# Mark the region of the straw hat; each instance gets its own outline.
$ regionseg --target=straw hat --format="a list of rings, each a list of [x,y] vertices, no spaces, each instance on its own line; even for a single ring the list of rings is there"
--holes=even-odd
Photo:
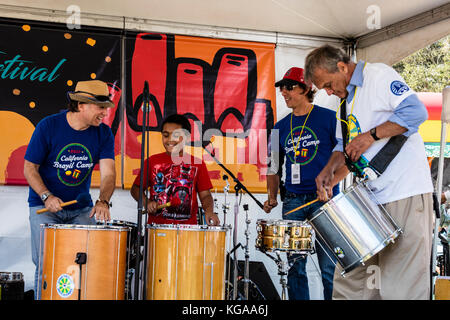
[[[76,86],[74,92],[67,92],[71,100],[87,103],[92,103],[100,106],[109,107],[115,107],[114,103],[109,98],[110,95],[107,84],[105,82],[98,80],[90,80],[86,81],[79,81]]]

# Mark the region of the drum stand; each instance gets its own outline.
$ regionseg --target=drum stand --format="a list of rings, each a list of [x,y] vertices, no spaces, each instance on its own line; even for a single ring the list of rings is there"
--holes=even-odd
[[[224,188],[224,203],[222,206],[224,216],[223,221],[223,226],[226,226],[226,219],[227,211],[229,208],[229,206],[227,202],[227,197],[230,185],[228,181],[228,176],[226,175],[224,175],[222,179],[226,181],[226,185]]]
[[[290,268],[289,264],[282,259],[278,251],[275,252],[277,256],[276,258],[271,255],[265,251],[264,252],[265,254],[275,262],[278,268],[278,275],[280,275],[280,282],[282,289],[282,295],[281,300],[287,300],[287,278],[288,272]]]
[[[141,298],[145,299],[145,289],[146,263],[147,231],[145,227],[144,232],[145,232],[144,241],[144,260],[142,274],[144,279],[141,282],[140,258],[142,230],[142,217],[147,214],[147,207],[148,197],[143,194],[147,191],[148,183],[148,176],[145,177],[145,183],[144,180],[144,172],[149,174],[148,161],[146,171],[144,170],[144,161],[149,155],[149,132],[148,128],[150,111],[150,99],[149,86],[147,81],[144,82],[143,97],[143,116],[142,133],[141,152],[140,173],[141,171],[138,203],[137,224],[137,234],[136,249],[137,257],[135,266],[134,297],[133,295],[134,300],[138,300]]]
[[[276,264],[278,268],[278,275],[280,275],[280,283],[282,287],[282,295],[281,300],[287,300],[287,278],[288,272],[297,259],[305,259],[309,256],[319,274],[321,279],[321,272],[319,267],[317,266],[312,257],[312,254],[316,253],[314,246],[312,251],[308,251],[296,253],[295,252],[292,254],[298,254],[301,256],[290,262],[288,260],[287,262],[283,261],[278,250],[275,250],[276,258],[271,255],[266,251],[263,251],[264,254],[273,260]],[[291,254],[287,251],[287,255]]]
[[[245,257],[244,278],[244,292],[245,300],[248,300],[249,292],[249,281],[250,283],[249,274],[249,224],[252,222],[249,220],[248,213],[248,204],[244,204],[243,206],[244,210],[246,213],[246,227],[245,234],[246,238],[245,253]]]
[[[234,252],[233,271],[234,269],[233,278],[234,276],[233,283],[233,300],[235,300],[237,296],[237,279],[238,275],[237,273],[238,265],[236,250],[239,246],[241,244],[237,244],[238,219],[239,209],[239,200],[238,202],[239,192],[242,190],[248,194],[257,204],[262,210],[264,207],[262,203],[256,199],[254,195],[250,192],[247,189],[231,171],[227,168],[215,157],[213,153],[206,148],[204,145],[203,148],[215,161],[219,166],[223,168],[228,175],[232,177],[233,181],[236,183],[234,187],[236,198],[235,196],[234,215],[235,215],[234,219],[233,240]]]

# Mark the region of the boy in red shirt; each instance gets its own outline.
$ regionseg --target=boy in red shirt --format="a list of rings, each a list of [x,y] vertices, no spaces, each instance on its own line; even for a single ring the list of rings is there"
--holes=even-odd
[[[161,125],[162,143],[166,152],[153,155],[144,161],[144,182],[147,176],[149,181],[143,184],[148,186],[148,191],[143,193],[150,195],[147,205],[148,215],[148,223],[165,224],[197,224],[197,214],[198,208],[197,193],[205,213],[205,219],[208,225],[219,225],[219,218],[213,211],[213,200],[210,190],[212,186],[205,163],[201,160],[183,152],[184,146],[190,133],[191,127],[187,118],[178,114],[174,114],[167,117]],[[131,188],[130,192],[133,198],[138,202],[140,185],[140,171]],[[170,202],[172,205],[161,208],[161,206]]]

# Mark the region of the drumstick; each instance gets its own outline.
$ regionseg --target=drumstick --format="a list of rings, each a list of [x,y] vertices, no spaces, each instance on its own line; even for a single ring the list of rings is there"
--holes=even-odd
[[[60,206],[63,207],[77,203],[79,203],[83,205],[87,205],[91,199],[89,194],[87,193],[82,193],[77,196],[76,200],[73,200],[66,202],[61,203]],[[49,209],[47,208],[38,209],[36,213],[39,214],[49,211]]]
[[[295,208],[284,214],[285,215],[287,215],[293,212],[301,209],[318,201],[320,199],[318,198],[317,198],[313,200],[296,208]]]
[[[173,198],[172,201],[166,202],[168,203],[162,204],[157,206],[157,210],[161,210],[160,209],[172,206],[177,206],[181,204],[181,202],[179,198]]]
[[[289,211],[290,212],[288,212],[283,215],[287,215],[293,212],[301,209],[318,201],[320,199],[318,198],[317,198],[313,200],[294,209]],[[326,192],[324,189],[324,193],[326,196]]]

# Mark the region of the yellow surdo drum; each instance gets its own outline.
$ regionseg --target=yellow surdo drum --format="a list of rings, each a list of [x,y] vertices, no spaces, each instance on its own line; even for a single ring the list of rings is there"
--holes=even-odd
[[[84,225],[44,224],[40,226],[43,237],[40,243],[44,245],[43,258],[41,294],[41,300],[123,300],[125,283],[127,240],[129,228],[102,225]]]
[[[225,244],[227,228],[202,225],[149,224],[148,229],[148,244],[146,288],[146,299],[151,300],[223,300],[225,295],[224,289],[225,277]]]

